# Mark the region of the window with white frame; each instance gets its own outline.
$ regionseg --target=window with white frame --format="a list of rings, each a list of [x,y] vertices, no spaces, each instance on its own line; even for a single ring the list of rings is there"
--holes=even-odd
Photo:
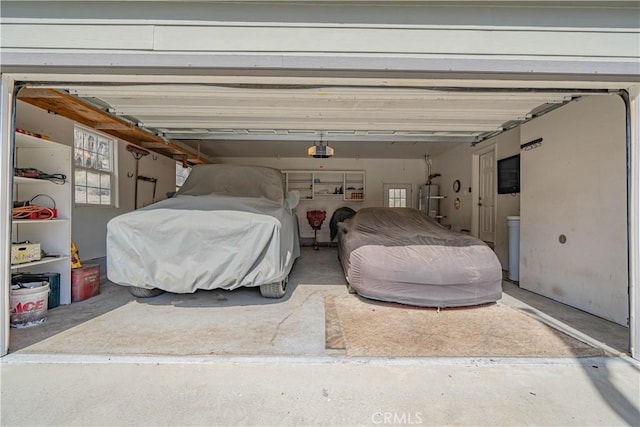
[[[191,167],[183,167],[183,166],[182,162],[176,162],[176,191],[178,191],[185,181],[189,174],[191,170]]]
[[[116,140],[83,127],[76,126],[74,130],[74,168],[75,204],[80,205],[116,206],[116,193],[115,154]]]
[[[390,207],[411,207],[411,184],[383,184],[384,198],[385,206]]]
[[[389,195],[388,193],[389,201],[389,207],[406,207],[406,201],[407,197],[406,193],[406,189],[399,189],[388,189]]]

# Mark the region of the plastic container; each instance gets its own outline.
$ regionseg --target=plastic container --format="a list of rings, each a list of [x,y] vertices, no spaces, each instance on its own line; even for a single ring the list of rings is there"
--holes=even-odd
[[[509,267],[508,276],[510,280],[518,282],[519,280],[519,271],[520,227],[520,216],[508,216],[507,220],[509,243]]]
[[[45,281],[49,283],[50,290],[48,300],[48,310],[58,307],[60,304],[60,274],[55,272],[46,272],[44,273],[19,273],[12,276],[12,284]]]
[[[10,319],[10,326],[14,328],[24,328],[34,326],[45,322],[47,317],[49,286],[47,282],[42,282],[39,287],[11,289],[10,294],[10,304],[11,308]]]
[[[35,261],[39,261],[41,258],[41,247],[40,243],[28,242],[21,243],[13,243],[11,247],[11,264],[13,265],[26,263]]]
[[[77,269],[73,269],[71,273],[71,301],[74,302],[83,300],[99,294],[100,276],[99,265],[85,265],[84,267]]]

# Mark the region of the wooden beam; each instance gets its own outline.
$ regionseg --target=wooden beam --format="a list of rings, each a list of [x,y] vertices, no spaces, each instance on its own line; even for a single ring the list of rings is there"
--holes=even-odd
[[[129,143],[135,144],[172,159],[175,154],[180,154],[189,159],[199,160],[199,163],[209,163],[200,159],[199,153],[192,149],[162,138],[83,101],[79,98],[59,90],[46,88],[23,88],[18,95],[18,99],[24,102],[75,121],[89,127],[103,132]]]
[[[104,123],[96,123],[95,128],[95,129],[100,130],[105,130],[103,131],[110,130],[124,130],[128,129],[124,124],[118,123],[106,123],[102,122]]]

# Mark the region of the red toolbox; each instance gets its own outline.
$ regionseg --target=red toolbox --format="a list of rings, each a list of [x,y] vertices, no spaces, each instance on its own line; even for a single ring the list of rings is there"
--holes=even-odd
[[[99,294],[100,278],[100,274],[99,265],[85,265],[84,267],[77,269],[72,269],[71,274],[71,302],[81,301]]]

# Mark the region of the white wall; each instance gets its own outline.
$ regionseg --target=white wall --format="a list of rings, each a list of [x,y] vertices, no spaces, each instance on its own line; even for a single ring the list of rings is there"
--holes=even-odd
[[[440,186],[440,194],[448,197],[440,202],[440,213],[447,218],[442,219],[442,223],[451,225],[453,230],[471,230],[471,193],[469,190],[472,184],[471,177],[471,148],[469,144],[463,144],[459,146],[433,158],[433,173],[439,173],[442,175],[432,181]],[[453,183],[457,178],[461,183],[461,189],[457,194],[453,190]],[[456,210],[453,206],[454,200],[460,198],[460,208]]]
[[[510,194],[498,194],[496,197],[496,207],[495,214],[496,218],[495,233],[495,251],[502,265],[504,270],[508,270],[509,257],[507,220],[507,216],[520,215],[521,204],[520,203],[520,193],[514,195]],[[516,128],[493,139],[497,145],[497,160],[503,159],[520,153],[520,129]]]
[[[417,187],[426,181],[426,165],[423,159],[408,160],[404,159],[342,159],[338,158],[322,159],[304,158],[217,158],[221,163],[255,165],[272,167],[281,170],[295,169],[306,170],[364,170],[366,178],[365,189],[365,200],[361,202],[322,199],[309,201],[303,199],[297,209],[301,237],[313,237],[313,231],[306,218],[306,211],[311,210],[326,210],[327,218],[318,234],[318,240],[324,242],[329,241],[329,223],[331,216],[336,209],[343,206],[348,206],[355,210],[368,206],[383,206],[383,183],[412,184],[412,201],[413,207],[417,207]]]
[[[515,128],[474,147],[465,144],[441,154],[433,159],[433,172],[441,173],[441,177],[433,181],[439,184],[441,194],[448,197],[441,202],[441,213],[447,217],[441,222],[451,225],[453,230],[471,230],[473,205],[472,194],[472,174],[472,158],[473,154],[495,144],[497,148],[497,160],[511,156],[519,153],[520,137],[520,128]],[[508,237],[506,223],[506,217],[512,215],[520,215],[520,195],[497,195],[495,208],[496,220],[496,237],[494,249],[504,270],[508,269]],[[457,179],[461,181],[461,189],[457,194],[453,190],[453,182]],[[454,209],[454,202],[457,197],[461,200],[460,209]]]
[[[625,116],[623,102],[616,96],[585,97],[522,126],[520,139],[523,143],[539,138],[544,139],[541,147],[521,153],[521,231],[520,286],[621,324],[627,324],[627,274]],[[562,234],[566,235],[566,244],[561,244],[558,238]]]
[[[118,140],[118,150],[117,154],[118,174],[119,208],[101,207],[74,207],[72,221],[72,238],[78,247],[81,259],[92,259],[106,256],[106,225],[111,218],[132,210],[134,202],[134,179],[127,177],[127,173],[134,173],[135,163],[131,154],[126,149],[127,141]],[[70,120],[19,101],[17,105],[16,127],[34,132],[48,135],[54,141],[72,146],[74,135],[74,122]],[[157,178],[156,200],[166,199],[166,191],[175,191],[175,160],[162,156],[149,155],[140,159],[139,174],[142,175]],[[149,200],[151,196],[150,183],[140,182],[139,195],[141,201]]]

